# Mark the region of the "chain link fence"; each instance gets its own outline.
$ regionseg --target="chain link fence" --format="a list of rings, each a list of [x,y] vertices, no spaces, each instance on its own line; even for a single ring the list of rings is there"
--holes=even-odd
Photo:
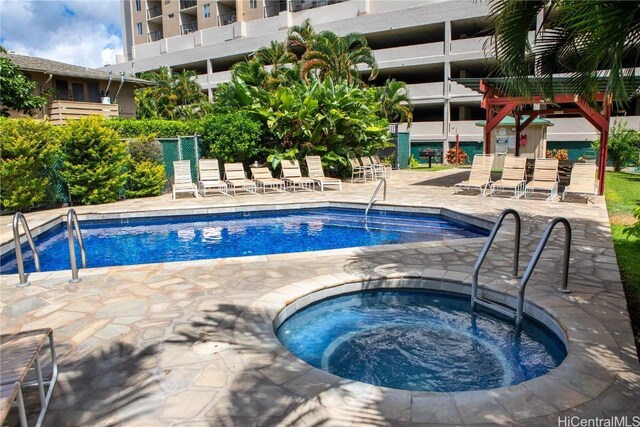
[[[158,139],[162,146],[163,160],[166,175],[169,180],[173,180],[174,176],[173,161],[189,160],[191,169],[192,180],[195,182],[197,179],[197,165],[200,157],[198,147],[199,141],[197,135],[191,136],[182,136],[175,138],[160,138]]]

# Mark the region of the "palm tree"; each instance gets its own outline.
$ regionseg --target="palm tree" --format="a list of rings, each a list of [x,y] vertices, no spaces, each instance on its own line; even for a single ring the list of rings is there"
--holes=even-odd
[[[349,84],[360,81],[360,76],[358,68],[359,64],[367,65],[371,70],[370,81],[376,78],[378,69],[375,57],[364,36],[358,33],[351,33],[341,37],[331,31],[323,31],[317,35],[302,57],[301,78],[308,80],[309,75],[315,75],[321,80],[331,76],[336,82],[345,81]]]
[[[569,73],[570,90],[592,105],[595,101],[594,96],[597,92],[596,77],[605,75],[607,79],[606,93],[617,101],[627,101],[630,95],[624,79],[634,78],[634,69],[640,62],[640,1],[568,0],[515,1],[507,0],[490,0],[490,7],[495,29],[491,42],[500,72],[509,78],[505,90],[512,95],[531,97],[537,82],[529,79],[531,68],[530,55],[535,55],[534,67],[541,82],[539,88],[547,98],[553,99],[553,75],[558,72]],[[529,42],[529,32],[542,12],[545,18],[542,29],[536,33],[534,47]]]
[[[301,52],[299,56],[301,56],[308,48],[315,38],[316,34],[309,18],[306,18],[301,25],[295,25],[289,28],[287,35],[287,49],[293,52],[297,51]]]
[[[137,113],[138,118],[155,118],[160,117],[169,119],[193,117],[194,109],[201,110],[201,104],[206,101],[206,97],[196,80],[197,74],[191,70],[184,70],[179,73],[172,73],[170,69],[165,66],[156,71],[143,73],[141,77],[154,82],[154,86],[138,90],[136,93]]]
[[[256,59],[252,59],[234,64],[231,69],[232,73],[232,80],[237,82],[241,81],[250,86],[263,87],[268,79],[269,75],[264,69],[263,65]]]
[[[395,79],[391,79],[386,81],[384,86],[376,88],[378,100],[380,102],[382,110],[382,114],[390,123],[396,120],[400,123],[406,121],[408,127],[411,127],[413,117],[412,113],[413,107],[408,92],[406,83]]]
[[[277,75],[280,67],[286,64],[294,63],[297,59],[296,55],[286,49],[284,42],[271,41],[270,45],[262,47],[251,56],[262,65],[272,65],[271,75]]]

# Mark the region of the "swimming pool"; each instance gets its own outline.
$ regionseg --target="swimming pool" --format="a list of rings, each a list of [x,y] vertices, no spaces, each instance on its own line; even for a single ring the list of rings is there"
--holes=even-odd
[[[521,331],[516,330],[512,321],[506,321],[485,312],[471,313],[469,297],[437,291],[376,289],[331,297],[305,307],[283,321],[275,332],[283,345],[299,358],[316,367],[342,377],[375,385],[415,391],[451,392],[490,389],[512,385],[543,375],[559,365],[566,356],[565,346],[555,334],[537,322],[526,318]]]
[[[305,208],[273,211],[259,211],[217,214],[82,221],[80,223],[86,247],[88,267],[97,267],[127,265],[299,252],[376,245],[480,237],[488,235],[486,230],[441,215],[372,210],[365,224],[363,210],[340,208]],[[70,268],[66,228],[66,224],[59,224],[34,238],[40,257],[42,271],[64,270]],[[18,272],[13,250],[1,258],[0,272],[6,274]],[[26,272],[34,269],[31,251],[25,243],[23,250]]]

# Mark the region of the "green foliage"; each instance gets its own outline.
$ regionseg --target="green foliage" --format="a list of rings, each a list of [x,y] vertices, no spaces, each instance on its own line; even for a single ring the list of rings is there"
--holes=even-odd
[[[413,117],[412,113],[413,107],[408,93],[407,84],[404,82],[391,79],[386,81],[384,86],[376,88],[378,98],[381,104],[383,116],[390,122],[398,121],[398,123],[407,122],[408,127],[411,127]]]
[[[629,226],[624,229],[624,234],[628,236],[632,236],[639,240],[640,240],[640,205],[633,210],[633,215],[637,220],[633,225]]]
[[[163,165],[149,160],[144,160],[140,162],[133,162],[129,176],[129,182],[126,194],[128,198],[136,198],[143,197],[156,196],[161,195],[167,181]]]
[[[133,162],[138,162],[149,161],[160,164],[163,159],[162,147],[155,134],[149,134],[147,135],[142,135],[128,141],[128,148]]]
[[[104,122],[104,126],[113,129],[123,138],[136,138],[142,135],[148,135],[153,134],[158,138],[173,138],[180,136],[199,134],[201,131],[202,124],[201,120],[176,120],[154,119],[140,119],[136,120],[130,119],[121,119],[113,118]]]
[[[610,131],[608,142],[608,158],[613,163],[615,171],[619,171],[626,166],[629,161],[637,159],[638,155],[638,148],[640,145],[640,132],[625,127],[626,123],[616,121]],[[599,151],[600,141],[598,139],[591,144],[595,151]]]
[[[2,189],[0,193],[1,210],[21,211],[39,207],[46,206],[54,192],[51,168],[60,154],[59,128],[52,126],[49,122],[37,121],[30,119],[12,119],[0,118],[0,150],[2,154],[0,161],[0,178]]]
[[[414,156],[412,153],[409,158],[409,164],[411,169],[413,169],[417,168],[421,166],[419,162]]]
[[[67,182],[71,196],[73,201],[85,204],[95,204],[113,202],[117,200],[123,191],[128,178],[127,167],[130,161],[126,142],[121,141],[118,133],[104,125],[105,121],[100,116],[72,121],[65,126],[62,146],[64,162],[64,169],[61,174]]]
[[[197,76],[194,70],[184,70],[179,73],[172,73],[169,68],[163,67],[158,71],[144,73],[140,76],[157,84],[156,85],[137,90],[135,98],[136,102],[136,114],[138,119],[155,119],[159,118],[172,119],[192,119],[203,116],[211,112],[212,108],[201,88],[197,82]]]
[[[42,108],[46,102],[45,98],[31,94],[36,86],[36,82],[32,81],[26,77],[14,63],[9,59],[5,57],[0,57],[0,116],[9,116],[8,110],[15,110],[27,114],[33,114],[35,110]]]
[[[223,162],[248,162],[257,158],[262,150],[260,143],[263,135],[263,125],[243,112],[210,115],[204,121],[201,141],[203,157],[215,158]]]

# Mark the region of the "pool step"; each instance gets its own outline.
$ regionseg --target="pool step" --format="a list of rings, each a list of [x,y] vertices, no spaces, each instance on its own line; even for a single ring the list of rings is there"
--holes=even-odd
[[[475,298],[474,302],[483,306],[484,307],[499,313],[509,318],[514,319],[516,318],[516,311],[510,307],[494,301],[481,297],[483,298]]]

